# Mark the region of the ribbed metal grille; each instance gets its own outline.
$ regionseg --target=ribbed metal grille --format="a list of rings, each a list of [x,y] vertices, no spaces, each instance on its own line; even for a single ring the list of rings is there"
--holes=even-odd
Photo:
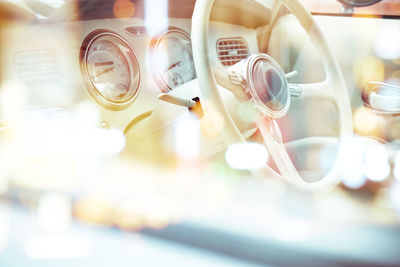
[[[238,37],[236,38],[227,38],[219,39],[217,42],[217,54],[220,61],[223,66],[231,66],[235,64],[243,59],[247,58],[249,54],[248,46],[246,42],[243,38]]]

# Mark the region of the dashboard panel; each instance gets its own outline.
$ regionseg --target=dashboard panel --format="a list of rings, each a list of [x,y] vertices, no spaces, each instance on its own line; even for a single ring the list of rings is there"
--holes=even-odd
[[[195,78],[190,41],[191,19],[183,18],[170,18],[167,25],[161,26],[152,33],[146,32],[145,21],[141,18],[113,19],[89,20],[51,24],[43,24],[6,29],[5,34],[9,41],[4,49],[6,55],[3,59],[14,68],[3,68],[4,77],[14,77],[8,82],[17,84],[26,91],[28,107],[48,107],[55,106],[70,109],[82,102],[90,103],[100,110],[101,124],[124,131],[130,122],[142,114],[151,112],[164,104],[158,100],[157,96]],[[246,41],[249,53],[258,51],[255,29],[221,22],[210,22],[209,41],[211,56],[215,62],[219,62],[217,48],[218,39],[240,38]],[[34,53],[36,51],[49,51],[51,58],[35,58],[29,62],[38,60],[37,64],[27,66],[34,70],[36,76],[43,76],[34,87],[31,83],[24,83],[25,77],[18,71],[22,68],[16,65],[15,57],[21,62],[25,59],[17,56],[27,52]],[[155,56],[161,54],[161,44],[167,49],[164,54],[172,49],[179,58],[170,58],[165,62]],[[57,70],[59,77],[51,83],[45,84],[49,69]],[[174,118],[176,114],[186,110],[168,104],[169,114],[164,116]],[[188,95],[198,96],[201,92],[196,84],[190,87]],[[44,68],[40,63],[46,60],[52,60],[53,65]],[[160,74],[159,68],[168,69],[168,75]],[[156,54],[154,43],[160,43]],[[164,119],[162,123],[168,124],[172,122]],[[52,34],[52,40],[48,39],[48,34]],[[176,60],[169,64],[169,60]],[[43,99],[43,94],[48,96]]]

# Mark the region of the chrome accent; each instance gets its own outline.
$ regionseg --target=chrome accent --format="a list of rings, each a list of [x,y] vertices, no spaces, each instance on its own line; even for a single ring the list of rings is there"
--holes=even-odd
[[[290,95],[294,97],[300,97],[302,93],[303,90],[302,89],[300,86],[292,84],[287,85],[289,86]]]
[[[105,121],[101,121],[100,126],[102,129],[110,129],[109,123]]]
[[[128,26],[123,29],[129,34],[135,36],[140,36],[146,34],[146,28],[143,26]]]
[[[346,15],[352,15],[354,12],[354,7],[345,5],[343,5],[340,10],[340,13]]]
[[[372,81],[368,83],[367,88],[364,89],[362,93],[362,99],[364,103],[364,106],[368,108],[375,113],[382,115],[396,116],[400,115],[400,86],[395,85],[381,82]]]
[[[245,85],[245,81],[242,75],[238,73],[233,70],[231,70],[228,74],[228,76],[231,82],[234,84],[238,85],[243,86]]]
[[[298,72],[295,70],[290,72],[285,74],[285,78],[288,79],[292,78],[298,75]]]
[[[247,93],[251,95],[252,100],[260,111],[271,118],[275,119],[280,118],[286,115],[290,105],[290,92],[287,92],[286,103],[281,110],[274,110],[268,107],[259,98],[255,86],[255,79],[257,79],[254,74],[254,68],[256,64],[259,60],[266,60],[274,69],[277,73],[281,79],[282,83],[282,90],[289,90],[287,80],[283,71],[280,66],[273,58],[266,54],[262,53],[256,53],[251,55],[244,61],[237,63],[235,66],[231,67],[235,69],[240,67],[243,71],[242,77],[244,81],[243,85]],[[238,73],[238,71],[235,72]]]

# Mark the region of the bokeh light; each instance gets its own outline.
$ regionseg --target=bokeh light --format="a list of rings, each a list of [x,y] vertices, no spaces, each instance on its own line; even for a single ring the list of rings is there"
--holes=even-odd
[[[380,128],[382,125],[382,118],[374,114],[367,109],[363,107],[360,107],[355,111],[354,116],[354,126],[356,133],[361,134],[359,135],[379,136],[380,132]]]
[[[392,203],[397,210],[400,210],[400,183],[398,182],[396,182],[391,185],[389,195],[390,193],[390,199],[392,202]]]
[[[361,187],[365,184],[366,180],[363,170],[364,165],[364,161],[363,157],[365,146],[364,142],[360,139],[356,137],[347,137],[343,142],[341,150],[339,156],[339,174],[343,184],[348,187],[353,189],[357,189]]]
[[[87,141],[81,147],[85,148],[87,152],[91,152],[98,156],[111,155],[119,154],[124,148],[126,144],[126,140],[124,135],[121,130],[115,129],[95,129],[95,130],[88,132],[88,136],[83,140]]]
[[[396,22],[391,24],[387,24],[381,28],[376,39],[374,47],[375,52],[380,58],[385,59],[395,59],[400,58],[400,27]]]
[[[388,161],[389,157],[388,151],[386,149],[383,145],[373,145],[366,148],[364,168],[364,173],[368,179],[372,181],[379,182],[384,181],[390,174],[391,170],[390,165]]]
[[[144,1],[145,5],[145,26],[147,31],[150,35],[154,35],[155,34],[160,30],[168,26],[168,0],[146,0]]]
[[[70,199],[66,196],[62,194],[58,193],[48,193],[41,196],[38,204],[37,213],[38,219],[41,226],[45,231],[52,232],[61,232],[67,230],[71,222],[72,218],[72,212],[71,203]]]
[[[228,165],[235,169],[241,170],[245,170],[258,169],[264,166],[268,161],[268,157],[269,157],[267,149],[263,145],[256,143],[237,143],[230,145],[225,154],[225,158]]]
[[[33,259],[56,259],[83,258],[88,257],[91,253],[93,249],[93,241],[86,236],[72,235],[59,236],[48,236],[34,237],[28,238],[24,245],[24,250],[27,256]]]
[[[375,57],[371,56],[364,56],[366,57],[361,57],[354,61],[354,75],[356,79],[359,88],[364,88],[368,82],[373,81],[384,81],[384,63],[379,59]]]
[[[113,10],[114,16],[117,18],[129,18],[133,16],[135,12],[135,4],[133,3],[129,0],[116,0],[115,4],[114,2]]]
[[[399,181],[400,181],[400,152],[396,152],[394,162],[394,166],[393,173],[395,178]]]
[[[292,218],[285,219],[281,219],[274,227],[273,235],[277,239],[285,241],[298,241],[305,240],[311,237],[312,233],[315,229],[311,222],[304,219]]]
[[[174,145],[176,153],[180,156],[184,158],[195,158],[199,154],[200,150],[200,144],[201,140],[200,131],[200,123],[197,117],[191,113],[187,113],[179,117],[175,125],[174,134]]]

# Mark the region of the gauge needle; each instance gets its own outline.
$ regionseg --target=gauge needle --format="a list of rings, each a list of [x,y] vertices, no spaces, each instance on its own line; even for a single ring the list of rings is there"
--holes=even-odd
[[[113,70],[115,67],[111,67],[111,68],[104,69],[103,71],[100,71],[95,74],[95,77],[97,77],[101,75],[109,72]]]
[[[164,72],[166,72],[175,67],[181,63],[181,61],[179,61],[175,63],[168,67]]]

